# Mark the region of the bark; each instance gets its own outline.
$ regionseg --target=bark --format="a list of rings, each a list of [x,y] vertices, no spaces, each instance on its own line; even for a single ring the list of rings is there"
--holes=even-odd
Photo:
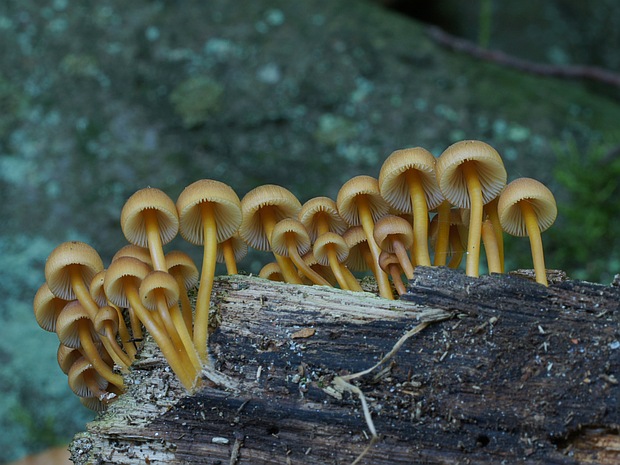
[[[219,325],[209,339],[214,369],[203,372],[203,385],[194,395],[185,392],[167,368],[156,347],[148,340],[126,381],[130,389],[71,443],[74,463],[155,464],[350,464],[366,451],[358,463],[377,464],[513,463],[542,464],[620,463],[618,380],[620,365],[620,288],[563,279],[546,288],[519,276],[499,275],[470,278],[446,268],[418,268],[407,294],[399,301],[387,301],[371,294],[283,284],[242,276],[218,278],[214,286],[212,311]],[[415,327],[421,331],[400,342],[391,357],[369,373],[352,379],[346,376],[372,367],[391,351],[402,336]],[[365,418],[361,393],[373,420]],[[371,444],[373,426],[378,436]]]

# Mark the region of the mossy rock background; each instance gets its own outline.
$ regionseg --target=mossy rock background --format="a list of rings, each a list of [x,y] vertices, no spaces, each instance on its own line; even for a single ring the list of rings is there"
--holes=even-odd
[[[303,201],[315,195],[335,196],[344,180],[358,174],[376,175],[383,160],[394,149],[420,144],[437,155],[451,143],[464,138],[479,138],[492,144],[503,154],[510,178],[530,175],[550,185],[560,204],[559,222],[545,236],[549,267],[565,267],[570,275],[608,282],[619,269],[618,231],[611,221],[618,213],[619,155],[611,149],[620,143],[618,90],[594,84],[531,76],[442,49],[428,38],[423,24],[388,9],[381,2],[312,0],[307,2],[259,1],[239,5],[222,0],[176,4],[159,1],[54,1],[10,0],[0,4],[0,162],[2,290],[6,296],[0,314],[3,323],[0,344],[0,430],[0,462],[67,439],[91,417],[69,391],[65,379],[55,365],[56,337],[37,328],[31,309],[32,296],[43,279],[44,259],[60,241],[83,240],[97,248],[106,262],[125,241],[117,221],[124,201],[138,188],[156,186],[175,198],[187,184],[203,177],[227,181],[241,195],[259,184],[276,183],[288,187]],[[619,34],[620,8],[613,2],[549,2],[532,12],[515,0],[495,5],[491,44],[526,58],[561,63],[584,62],[617,69],[620,55],[601,34]],[[434,5],[433,17],[464,36],[476,39],[477,6],[446,0],[439,2],[395,2]],[[528,241],[510,240],[507,244],[511,267],[528,266]],[[255,253],[241,267],[256,273],[263,256]],[[177,240],[173,245],[199,256],[199,252]]]

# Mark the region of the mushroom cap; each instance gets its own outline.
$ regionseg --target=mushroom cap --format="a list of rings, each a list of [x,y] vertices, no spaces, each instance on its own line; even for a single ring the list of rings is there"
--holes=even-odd
[[[169,252],[165,255],[166,265],[169,271],[173,276],[177,273],[182,276],[186,291],[187,290],[193,288],[198,284],[199,278],[199,272],[196,265],[188,254],[178,250],[174,250]]]
[[[80,348],[81,344],[78,331],[78,322],[81,320],[88,322],[90,329],[91,338],[95,341],[98,341],[98,337],[87,312],[77,300],[70,302],[64,307],[57,320],[56,327],[56,332],[61,343],[66,346],[72,348]]]
[[[335,249],[337,258],[339,263],[343,263],[349,256],[349,247],[343,237],[333,232],[326,232],[317,238],[313,245],[313,253],[315,258],[318,263],[324,266],[329,266],[328,251],[328,245],[330,244]]]
[[[48,257],[45,266],[45,273],[46,281],[52,293],[58,297],[68,301],[76,299],[76,296],[72,288],[69,270],[69,266],[78,265],[84,281],[87,284],[91,282],[94,275],[103,269],[103,263],[97,251],[86,243],[75,241],[70,242],[65,242],[56,247]]]
[[[156,188],[148,187],[139,190],[132,195],[126,202],[121,211],[121,227],[124,235],[129,242],[140,247],[148,247],[145,220],[143,212],[150,209],[156,213],[162,245],[169,243],[177,234],[179,229],[179,220],[176,207],[171,198],[161,190]]]
[[[388,274],[390,274],[389,267],[390,265],[394,265],[398,266],[398,268],[402,273],[402,268],[397,256],[393,253],[382,250],[379,256],[379,265],[382,270]]]
[[[257,187],[248,192],[241,201],[243,219],[239,231],[242,238],[250,247],[263,251],[270,251],[270,245],[260,217],[260,211],[264,208],[272,208],[277,221],[287,218],[293,218],[297,216],[301,207],[299,200],[287,189],[277,185],[270,184]]]
[[[380,194],[379,185],[377,179],[366,175],[360,175],[352,178],[343,184],[338,193],[336,202],[339,214],[347,224],[353,226],[360,225],[361,221],[356,201],[359,196],[364,195],[367,197],[372,216],[375,222],[380,218],[388,213],[390,207]]]
[[[436,159],[429,151],[421,147],[395,150],[384,162],[381,168],[378,181],[381,194],[388,204],[400,212],[410,213],[412,209],[410,194],[406,173],[412,170],[417,170],[421,178],[427,205],[429,210],[434,208],[440,204],[444,198],[438,186],[435,174],[435,167]]]
[[[157,294],[163,295],[167,306],[170,307],[177,303],[180,295],[180,291],[177,282],[171,274],[163,271],[151,271],[142,281],[139,288],[139,293],[143,306],[150,310],[157,310]]]
[[[219,181],[208,179],[202,179],[191,184],[182,191],[177,200],[176,205],[180,222],[180,234],[187,241],[195,245],[204,245],[204,233],[201,204],[210,203],[213,207],[217,231],[217,242],[220,243],[234,235],[237,231],[242,221],[241,204],[239,198],[233,189],[226,184]]]
[[[122,308],[126,308],[130,306],[125,290],[125,286],[130,282],[137,290],[141,282],[148,274],[151,270],[147,264],[133,257],[121,257],[111,263],[106,273],[104,281],[104,289],[109,301],[115,305]]]
[[[142,261],[151,267],[152,267],[152,259],[148,248],[139,246],[132,244],[127,244],[119,249],[112,258],[112,262],[121,257],[131,257],[136,258]]]
[[[283,256],[289,256],[289,252],[287,243],[288,239],[292,237],[299,255],[303,255],[310,250],[311,246],[310,238],[306,229],[302,223],[298,220],[293,218],[285,218],[278,222],[273,229],[271,240],[271,244],[272,250],[275,254]]]
[[[381,249],[390,253],[394,253],[393,240],[400,240],[406,249],[410,249],[413,244],[414,237],[413,233],[413,229],[410,222],[398,216],[389,215],[382,218],[375,224],[374,235],[375,240]]]
[[[100,308],[97,313],[93,322],[95,329],[100,335],[105,336],[107,331],[106,325],[111,323],[112,327],[111,329],[112,333],[110,336],[115,337],[118,332],[119,326],[119,316],[117,310],[109,305],[105,305]]]
[[[82,357],[81,352],[77,349],[68,347],[63,344],[59,344],[57,352],[57,361],[63,373],[68,374],[70,368],[73,363],[78,359]]]
[[[508,184],[500,196],[498,204],[498,215],[503,229],[509,234],[516,236],[527,236],[527,231],[522,213],[518,202],[525,201],[531,205],[537,217],[539,227],[541,232],[549,228],[554,222],[557,216],[557,208],[555,199],[551,191],[543,183],[531,178],[519,178]]]
[[[51,332],[56,332],[56,321],[58,316],[68,301],[57,297],[53,294],[46,283],[45,283],[40,286],[35,295],[33,302],[33,306],[35,318],[39,326],[46,331]]]
[[[68,382],[71,389],[75,394],[81,397],[90,397],[95,395],[88,386],[85,380],[85,375],[90,371],[89,375],[94,377],[96,384],[102,391],[106,389],[108,385],[108,381],[99,374],[85,357],[79,357],[71,366],[67,374],[68,378]]]
[[[368,248],[367,238],[362,227],[360,226],[352,226],[342,236],[349,248],[349,255],[346,262],[347,267],[353,271],[365,271],[369,269],[363,254],[362,253],[362,248],[364,247]]]
[[[307,230],[312,242],[314,242],[318,236],[318,218],[323,216],[329,225],[329,230],[338,234],[342,234],[347,228],[347,224],[339,215],[336,202],[330,198],[323,196],[310,199],[303,204],[298,216],[299,220],[303,223]]]
[[[228,239],[231,243],[234,255],[235,261],[238,262],[242,260],[246,256],[248,252],[248,247],[247,242],[243,241],[237,231],[233,236]],[[216,261],[219,263],[225,263],[225,259],[221,244],[219,242],[216,252]]]
[[[475,140],[464,140],[451,145],[437,159],[435,169],[438,184],[445,198],[454,205],[463,208],[470,208],[470,200],[465,177],[460,166],[465,162],[472,162],[478,174],[482,190],[483,203],[485,204],[497,197],[506,184],[507,174],[499,153],[491,146],[483,142]]]
[[[259,277],[273,281],[285,281],[283,276],[280,268],[277,262],[269,262],[260,269],[259,273]]]

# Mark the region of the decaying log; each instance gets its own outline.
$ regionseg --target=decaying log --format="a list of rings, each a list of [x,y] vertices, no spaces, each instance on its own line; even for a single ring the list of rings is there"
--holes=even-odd
[[[366,451],[358,463],[375,464],[515,463],[542,464],[620,463],[620,386],[620,288],[577,281],[558,282],[547,288],[520,277],[507,275],[472,278],[445,268],[418,268],[408,294],[399,301],[389,301],[370,294],[283,284],[244,276],[222,277],[215,281],[212,310],[220,323],[209,339],[214,369],[205,371],[203,385],[193,396],[185,392],[167,368],[157,348],[148,341],[126,380],[129,391],[77,436],[71,446],[74,463],[119,464],[350,464]],[[421,330],[400,344],[391,357],[366,375],[350,379],[345,376],[372,367],[391,351],[401,336],[414,328]],[[364,415],[363,400],[367,405],[371,420]],[[373,426],[378,438],[371,444]]]

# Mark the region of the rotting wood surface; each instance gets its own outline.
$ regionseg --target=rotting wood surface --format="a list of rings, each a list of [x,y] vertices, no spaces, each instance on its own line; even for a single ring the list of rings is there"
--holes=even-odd
[[[71,447],[74,463],[155,464],[351,464],[369,444],[370,434],[358,396],[337,389],[336,377],[367,369],[379,361],[402,335],[422,321],[434,322],[406,341],[393,358],[371,373],[352,382],[364,393],[380,440],[370,448],[360,463],[373,464],[515,463],[534,464],[620,463],[620,408],[618,403],[620,368],[620,288],[575,281],[560,282],[547,288],[515,276],[486,276],[474,279],[444,268],[417,268],[408,295],[400,301],[388,301],[369,294],[283,284],[242,276],[218,278],[214,287],[215,316],[222,323],[209,339],[215,370],[205,374],[209,379],[195,395],[187,395],[168,370],[157,349],[149,342],[126,380],[130,390],[102,416],[76,437]]]

